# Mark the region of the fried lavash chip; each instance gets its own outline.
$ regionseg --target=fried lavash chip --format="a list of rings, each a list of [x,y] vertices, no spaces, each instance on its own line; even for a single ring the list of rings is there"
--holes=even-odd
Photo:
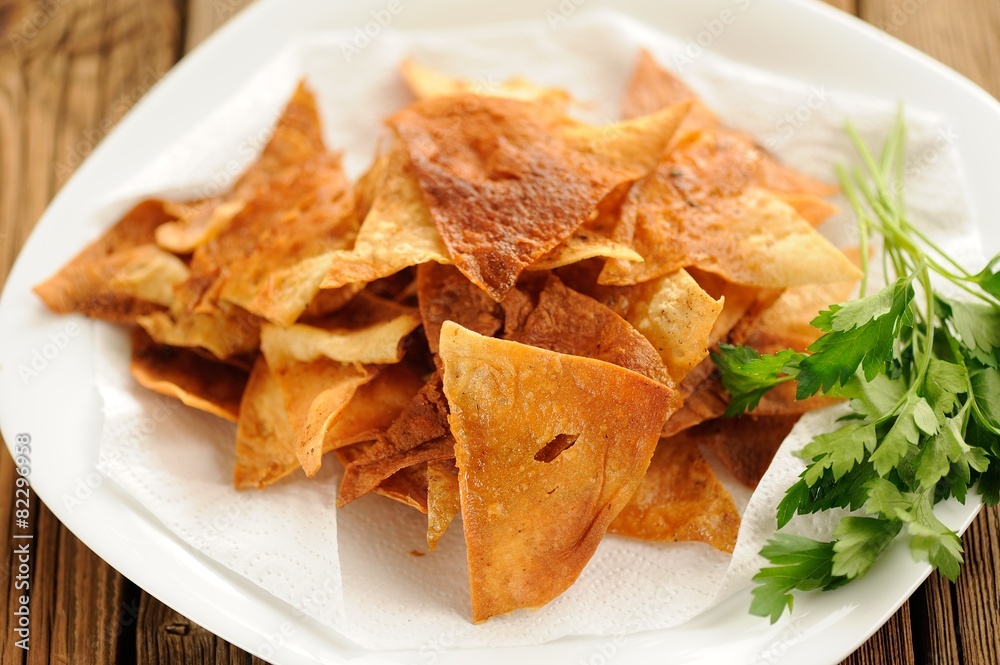
[[[416,181],[452,261],[471,280],[499,302],[514,285],[520,273],[563,242],[588,220],[602,199],[618,185],[642,177],[652,169],[687,110],[684,106],[671,108],[654,115],[605,127],[584,125],[543,104],[496,97],[437,97],[417,102],[389,119],[389,124],[406,146],[410,159],[409,171]]]
[[[563,354],[514,342],[484,337],[448,321],[442,328],[440,352],[444,365],[443,384],[450,408],[449,422],[455,439],[461,504],[467,546],[474,621],[479,621],[520,608],[539,607],[565,591],[577,578],[609,526],[638,488],[655,448],[659,432],[674,403],[673,390],[646,377],[606,362]]]
[[[746,343],[766,352],[807,346],[816,336],[808,324],[818,308],[847,298],[857,269],[813,229],[836,210],[822,198],[834,189],[778,163],[743,133],[725,127],[688,87],[643,53],[626,93],[624,122],[598,128],[569,118],[570,94],[517,79],[484,86],[406,60],[400,73],[417,100],[388,119],[390,130],[368,171],[353,185],[324,141],[315,97],[302,82],[287,104],[263,152],[228,191],[188,202],[145,200],[35,291],[50,308],[135,326],[131,370],[139,384],[236,423],[234,485],[239,488],[264,488],[291,475],[313,477],[329,451],[345,467],[336,505],[376,492],[427,514],[427,546],[434,551],[458,514],[466,541],[474,620],[543,605],[572,585],[605,533],[661,541],[690,540],[731,553],[739,526],[739,512],[702,453],[707,451],[740,482],[754,486],[800,413],[830,402],[824,397],[795,402],[791,382],[766,395],[754,416],[722,420],[728,400],[707,354],[718,342]]]
[[[157,249],[154,244],[155,230],[172,218],[160,201],[148,200],[135,205],[111,228],[77,255],[52,277],[34,288],[35,292],[52,311],[59,313],[79,313],[89,317],[120,323],[134,323],[139,317],[162,311],[172,303],[173,286],[188,279],[188,268],[179,258]]]
[[[228,365],[191,350],[156,344],[143,330],[137,328],[132,331],[132,358],[130,364],[131,373],[139,384],[158,393],[178,398],[184,404],[236,423],[239,414],[241,398],[248,381],[247,372],[233,365]]]

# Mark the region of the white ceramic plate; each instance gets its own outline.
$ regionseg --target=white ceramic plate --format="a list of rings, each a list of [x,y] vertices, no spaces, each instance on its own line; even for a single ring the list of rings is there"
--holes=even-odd
[[[0,426],[10,447],[20,431],[32,434],[32,484],[38,496],[89,547],[153,596],[236,645],[275,663],[467,663],[549,662],[708,663],[837,663],[882,625],[926,577],[930,568],[913,562],[904,546],[894,547],[863,581],[837,591],[800,597],[793,617],[772,626],[747,614],[749,594],[746,590],[682,627],[620,638],[573,638],[531,648],[456,651],[448,649],[447,635],[418,651],[373,653],[355,648],[334,632],[304,619],[288,606],[184,544],[111,482],[103,482],[95,467],[101,422],[99,398],[94,387],[89,322],[48,314],[29,288],[53,272],[86,243],[86,232],[74,225],[74,213],[106,195],[234,92],[291,38],[309,32],[364,25],[390,5],[401,8],[391,21],[394,29],[444,27],[535,17],[610,4],[680,38],[696,40],[727,10],[739,9],[739,18],[711,41],[711,51],[766,70],[830,86],[906,102],[948,118],[958,135],[955,140],[989,254],[1000,248],[1000,199],[995,197],[995,156],[1000,154],[1000,105],[983,91],[940,64],[863,23],[814,1],[776,0],[752,4],[747,0],[653,3],[640,0],[565,0],[542,4],[530,0],[478,3],[447,0],[385,1],[263,0],[245,11],[171,71],[106,138],[55,199],[19,255],[0,302]],[[943,505],[945,522],[962,530],[974,519],[978,505]],[[42,369],[25,384],[17,369],[33,361]],[[75,506],[64,497],[88,495]],[[76,322],[78,334],[59,336]]]

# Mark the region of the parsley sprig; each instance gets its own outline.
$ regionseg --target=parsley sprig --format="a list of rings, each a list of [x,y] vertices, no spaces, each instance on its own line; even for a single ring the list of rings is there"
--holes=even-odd
[[[905,532],[913,558],[926,561],[954,581],[964,560],[960,538],[935,516],[934,505],[952,496],[963,502],[974,487],[988,506],[1000,502],[1000,254],[981,271],[972,274],[935,245],[907,216],[901,184],[904,166],[905,125],[900,112],[877,158],[850,124],[847,130],[864,167],[838,170],[842,187],[858,220],[863,274],[859,299],[824,309],[811,323],[823,333],[803,354],[790,350],[763,357],[748,347],[724,345],[713,356],[731,400],[727,416],[754,409],[768,389],[788,381],[797,382],[797,400],[820,393],[848,399],[851,411],[837,430],[816,437],[798,453],[808,464],[797,482],[790,488],[776,510],[779,530],[795,516],[842,508],[856,512],[840,520],[829,543],[779,532],[760,552],[771,563],[757,574],[750,613],[776,620],[793,605],[793,590],[832,589],[863,576],[896,537]],[[884,287],[869,295],[869,247],[874,234],[881,235]],[[962,299],[945,296],[933,286],[941,278],[966,293]]]

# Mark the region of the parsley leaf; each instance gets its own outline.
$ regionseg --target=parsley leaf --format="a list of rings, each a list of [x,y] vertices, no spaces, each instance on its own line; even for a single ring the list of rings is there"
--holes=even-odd
[[[776,622],[786,609],[792,609],[793,599],[791,592],[796,589],[803,591],[834,588],[847,580],[832,574],[834,552],[833,543],[823,542],[788,534],[776,534],[760,552],[774,565],[763,569],[754,576],[753,581],[760,585],[753,589],[750,613],[757,616],[770,617],[771,623]]]
[[[899,533],[902,525],[900,521],[868,517],[844,517],[834,530],[835,540],[833,544],[834,552],[832,574],[852,578],[864,575],[885,549]]]
[[[712,358],[720,370],[723,387],[728,391],[732,398],[725,413],[725,417],[731,417],[756,408],[762,398],[771,388],[790,379],[788,372],[794,372],[798,361],[804,356],[790,349],[762,358],[759,352],[749,347],[720,344],[719,351],[712,354]]]
[[[975,275],[974,279],[983,290],[997,298],[1000,298],[1000,254],[997,254],[981,272]]]
[[[888,311],[846,330],[837,330],[839,312],[844,310],[836,305],[823,312],[813,321],[813,325],[827,332],[808,348],[811,353],[800,360],[796,377],[798,382],[797,399],[804,399],[821,391],[828,391],[847,382],[861,365],[866,380],[870,381],[885,370],[885,366],[893,357],[894,343],[899,336],[906,309],[914,297],[914,290],[908,278],[901,278],[881,292],[865,299],[874,299],[875,304],[861,311],[876,314],[882,311],[883,293],[888,291],[891,296],[891,305]],[[860,319],[860,314],[856,313],[847,319],[851,321]]]
[[[966,302],[941,298],[950,308],[950,318],[958,334],[964,343],[971,349],[979,352],[976,356],[981,357],[992,352],[1000,347],[1000,309],[976,302]]]

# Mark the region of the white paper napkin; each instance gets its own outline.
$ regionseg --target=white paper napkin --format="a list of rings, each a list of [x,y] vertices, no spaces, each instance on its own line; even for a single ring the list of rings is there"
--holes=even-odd
[[[426,549],[424,516],[379,496],[368,496],[339,511],[333,506],[340,475],[331,459],[311,481],[299,475],[261,491],[236,491],[232,485],[234,427],[138,387],[127,374],[127,343],[122,333],[100,325],[97,382],[106,407],[100,467],[187,543],[365,648],[415,648],[444,643],[456,646],[536,644],[568,635],[628,633],[678,625],[747,583],[760,564],[756,551],[774,531],[774,506],[803,467],[791,453],[833,422],[836,410],[806,415],[785,442],[747,508],[734,557],[700,544],[656,544],[608,536],[573,588],[544,608],[471,625],[462,524],[454,524],[435,553],[415,557]],[[589,104],[580,114],[593,122],[613,121],[638,48],[646,46],[668,67],[685,45],[618,14],[602,11],[581,14],[553,29],[544,21],[456,31],[408,33],[385,30],[368,47],[348,59],[342,46],[352,38],[348,32],[310,37],[290,46],[234,97],[90,216],[94,225],[108,225],[135,197],[162,194],[186,198],[221,191],[258,153],[279,110],[301,75],[318,94],[328,144],[344,151],[347,170],[355,177],[369,164],[386,117],[410,100],[395,70],[405,56],[479,82],[485,90],[514,74],[566,89]],[[832,180],[832,164],[852,161],[853,153],[841,127],[849,116],[867,140],[879,144],[895,112],[895,103],[824,88],[814,82],[786,80],[705,54],[686,64],[683,75],[728,124],[748,131],[786,162],[812,175]],[[963,261],[979,263],[978,242],[963,190],[960,168],[946,123],[908,108],[910,162],[907,166],[908,205],[914,220]],[[823,229],[840,244],[853,244],[852,224],[844,214]],[[828,537],[830,519],[798,520],[797,532]]]

